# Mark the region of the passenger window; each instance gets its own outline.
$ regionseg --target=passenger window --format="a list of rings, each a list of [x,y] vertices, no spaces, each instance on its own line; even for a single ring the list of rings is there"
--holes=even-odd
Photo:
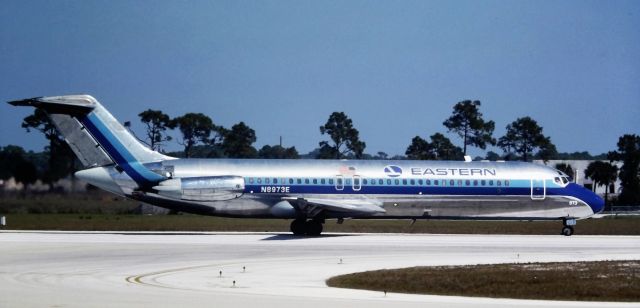
[[[254,183],[254,178],[250,177],[252,178],[249,178],[249,183],[252,184]]]
[[[368,184],[368,180],[367,179],[363,179],[363,185],[367,185]]]
[[[489,180],[489,185],[492,186],[494,185],[494,181],[493,180]]]
[[[297,184],[302,184],[302,180],[299,178],[295,181],[297,181]]]
[[[450,186],[455,186],[455,181],[454,180],[450,180]]]
[[[497,180],[496,182],[497,186],[501,186],[501,184],[502,184],[500,180]]]
[[[458,180],[458,186],[461,187],[463,186],[463,181],[462,180]]]
[[[422,186],[423,184],[423,180],[421,179],[418,180],[418,185]]]
[[[269,178],[265,178],[264,182],[266,183],[264,184],[269,184]]]
[[[343,183],[343,182],[342,178],[338,178],[337,180],[337,184],[340,185],[344,184]]]
[[[398,184],[400,183],[398,179],[396,179],[395,181],[394,179],[394,184],[396,185],[400,185]]]
[[[415,185],[415,180],[413,179],[411,179],[410,182],[411,185]]]
[[[317,179],[314,178],[313,180],[313,184],[317,184]]]
[[[293,184],[294,182],[295,181],[291,178],[289,178],[289,184]]]
[[[439,180],[434,180],[433,182],[435,186],[438,186],[439,184]]]
[[[486,185],[486,181],[485,180],[481,180],[481,186],[485,186]]]
[[[474,180],[473,183],[474,186],[478,186],[478,180]]]
[[[431,182],[428,178],[426,181],[426,185],[430,186],[431,184]]]
[[[391,185],[392,182],[391,179],[387,179],[387,185]]]
[[[465,183],[466,186],[470,186],[471,184],[470,180],[466,180]]]
[[[405,179],[403,179],[402,182],[403,185],[407,185],[407,180]]]
[[[304,180],[305,184],[309,184],[310,182],[308,178]]]
[[[328,181],[330,185],[333,185],[334,183],[333,179],[329,179],[329,181]]]
[[[262,179],[261,178],[257,178],[257,182],[258,184],[262,183]]]
[[[504,186],[509,186],[510,182],[509,184],[509,180],[505,180],[504,182]]]
[[[278,179],[276,178],[273,179],[273,184],[277,184],[278,183]]]
[[[325,184],[325,179],[323,179],[325,178],[321,179],[321,184]]]

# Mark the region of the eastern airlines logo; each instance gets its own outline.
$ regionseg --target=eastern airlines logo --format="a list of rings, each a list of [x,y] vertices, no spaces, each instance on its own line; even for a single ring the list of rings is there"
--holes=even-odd
[[[399,177],[401,174],[402,176],[402,169],[398,166],[393,165],[389,165],[390,166],[386,166],[384,169],[385,174],[390,177]]]

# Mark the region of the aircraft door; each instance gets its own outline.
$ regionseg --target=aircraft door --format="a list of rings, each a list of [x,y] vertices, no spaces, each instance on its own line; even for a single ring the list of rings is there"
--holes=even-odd
[[[338,190],[340,191],[344,189],[344,180],[342,175],[337,175],[336,177],[335,186],[336,190]]]
[[[545,180],[541,179],[531,179],[531,199],[534,200],[544,200],[546,196],[546,189]]]
[[[353,184],[352,189],[355,191],[360,191],[361,187],[361,177],[358,175],[354,175],[353,178]]]

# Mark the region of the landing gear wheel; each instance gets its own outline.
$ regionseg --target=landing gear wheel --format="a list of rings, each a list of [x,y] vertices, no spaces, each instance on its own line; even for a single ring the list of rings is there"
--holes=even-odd
[[[303,219],[296,219],[291,223],[290,228],[291,232],[295,235],[304,235],[306,232],[306,221]]]
[[[562,230],[561,234],[565,236],[571,236],[574,232],[574,228],[571,226],[566,226],[562,228]]]
[[[314,220],[310,220],[305,223],[306,230],[306,234],[312,236],[316,236],[320,235],[323,229],[322,223],[320,221]]]

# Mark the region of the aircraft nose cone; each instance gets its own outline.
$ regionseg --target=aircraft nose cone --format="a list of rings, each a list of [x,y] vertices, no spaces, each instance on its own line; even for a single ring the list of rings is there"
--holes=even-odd
[[[603,211],[605,206],[605,202],[604,199],[595,193],[585,189],[587,192],[586,196],[585,196],[584,200],[591,208],[594,214],[597,214]]]
[[[594,213],[595,214],[599,213],[603,211],[605,206],[605,202],[604,199],[594,193],[594,199],[587,203],[589,204],[589,205],[592,209]]]
[[[568,187],[574,196],[578,198],[590,206],[594,214],[601,213],[604,209],[604,200],[599,196],[592,191],[588,190],[581,186],[573,183],[571,183]]]

